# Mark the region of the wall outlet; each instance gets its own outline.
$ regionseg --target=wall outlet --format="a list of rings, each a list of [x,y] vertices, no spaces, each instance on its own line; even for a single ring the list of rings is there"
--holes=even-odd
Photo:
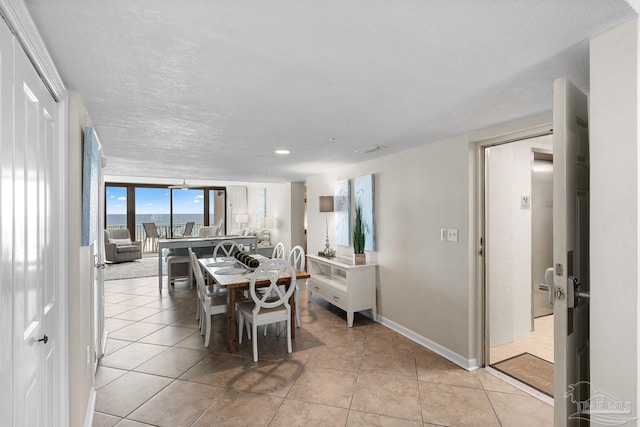
[[[457,242],[458,240],[458,230],[456,229],[447,229],[447,237],[446,235],[447,241]]]

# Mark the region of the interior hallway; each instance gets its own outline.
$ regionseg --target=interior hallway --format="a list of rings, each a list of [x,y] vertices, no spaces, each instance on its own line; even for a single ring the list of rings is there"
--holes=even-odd
[[[306,292],[301,292],[302,328],[297,329],[291,356],[286,353],[286,337],[258,336],[260,362],[253,364],[251,357],[251,342],[245,340],[236,355],[229,354],[225,343],[226,321],[224,316],[215,316],[211,346],[206,350],[195,319],[195,291],[190,291],[186,284],[176,284],[176,290],[159,297],[156,277],[105,281],[107,344],[107,353],[100,363],[96,376],[97,400],[93,426],[200,426],[223,425],[279,426],[420,426],[437,425],[460,426],[553,426],[553,408],[481,370],[468,372],[362,315],[356,314],[354,328],[346,327],[346,313],[316,299],[307,304]]]
[[[548,315],[540,317],[534,319],[534,330],[524,335],[514,337],[513,342],[507,344],[491,347],[490,360],[492,364],[526,352],[553,363],[554,361],[554,315]]]

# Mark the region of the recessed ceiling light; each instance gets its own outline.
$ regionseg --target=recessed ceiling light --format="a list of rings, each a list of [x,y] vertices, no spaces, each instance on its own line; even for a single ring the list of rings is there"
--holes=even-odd
[[[290,150],[280,149],[279,150],[275,150],[275,154],[282,155],[286,155],[290,154]]]
[[[329,143],[332,144],[336,142],[337,140],[337,138],[333,137],[329,137],[328,140]]]

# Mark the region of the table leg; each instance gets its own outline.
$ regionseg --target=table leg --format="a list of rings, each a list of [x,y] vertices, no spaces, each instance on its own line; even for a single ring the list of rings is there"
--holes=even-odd
[[[237,324],[235,307],[236,303],[236,289],[230,288],[228,291],[228,332],[229,334],[228,339],[228,343],[229,351],[233,353],[237,352]]]
[[[162,253],[160,249],[158,247],[158,280],[159,292],[161,295],[162,291],[162,285],[163,281],[162,270]]]

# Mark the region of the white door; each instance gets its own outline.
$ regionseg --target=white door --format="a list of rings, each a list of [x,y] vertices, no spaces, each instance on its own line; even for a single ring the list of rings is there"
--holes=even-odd
[[[586,96],[566,79],[559,79],[554,82],[553,118],[554,138],[554,190],[553,218],[554,240],[553,244],[555,297],[554,308],[554,368],[554,398],[555,426],[585,424],[589,422],[580,418],[576,402],[586,401],[589,397],[589,297],[575,298],[577,288],[573,283],[580,283],[579,291],[587,294],[589,290],[589,146],[588,123],[588,101]]]
[[[0,426],[11,426],[13,422],[13,394],[12,390],[13,378],[13,279],[13,179],[12,175],[13,167],[13,108],[12,85],[13,81],[12,36],[8,28],[4,25],[0,25],[0,169],[1,173],[0,178]]]
[[[92,244],[91,249],[94,264],[92,277],[93,289],[93,316],[94,332],[93,330],[94,342],[93,367],[95,372],[97,369],[98,362],[105,352],[105,344],[106,336],[104,318],[104,276],[103,274],[105,266],[104,241],[104,233],[101,231],[105,229],[104,219],[104,215],[98,215],[99,219],[95,231],[96,241]],[[98,179],[99,185],[98,212],[105,212],[104,199],[105,190],[102,169],[103,154],[101,145],[93,128],[84,128],[84,143],[95,143],[98,147]]]
[[[60,184],[56,180],[58,152],[57,105],[20,47],[14,41],[14,91],[15,133],[11,170],[2,169],[3,188],[13,187],[13,287],[14,391],[13,395],[14,417],[13,424],[19,426],[47,426],[56,424],[61,410],[59,357],[62,357],[59,347],[59,336],[60,328],[57,297],[58,291],[55,279],[59,270],[58,243],[51,237],[56,233],[53,229],[57,204],[56,195]]]

